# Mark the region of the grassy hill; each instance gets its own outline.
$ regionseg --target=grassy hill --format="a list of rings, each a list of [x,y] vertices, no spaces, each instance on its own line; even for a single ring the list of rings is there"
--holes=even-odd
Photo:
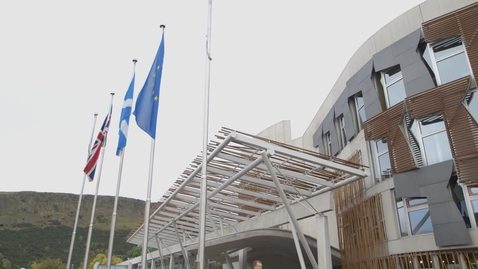
[[[31,262],[49,258],[60,258],[66,265],[77,209],[79,196],[73,194],[55,193],[19,192],[0,192],[0,253],[12,263],[12,268],[29,267]],[[145,202],[141,200],[128,198],[120,197],[118,203],[113,255],[126,259],[126,254],[134,245],[126,243],[126,236],[137,224],[143,220],[143,215]],[[98,196],[95,213],[95,218],[91,240],[89,259],[100,253],[107,253],[114,201],[114,196]],[[80,212],[72,259],[73,267],[77,268],[85,255],[87,237],[93,201],[93,195],[84,195]]]

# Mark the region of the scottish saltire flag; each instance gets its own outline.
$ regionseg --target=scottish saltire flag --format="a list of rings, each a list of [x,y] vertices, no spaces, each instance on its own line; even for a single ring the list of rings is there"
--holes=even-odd
[[[121,152],[126,145],[127,141],[127,137],[129,125],[130,116],[132,111],[133,99],[134,89],[135,77],[135,73],[133,73],[132,80],[126,93],[124,99],[123,107],[121,113],[119,127],[119,137],[116,155],[119,156]]]
[[[162,39],[155,58],[150,71],[143,87],[139,93],[136,101],[134,114],[136,119],[137,125],[154,139],[156,135],[156,126],[159,103],[160,89],[161,78],[163,66],[164,50],[164,32],[162,33]]]
[[[85,167],[83,171],[89,178],[90,182],[94,180],[95,173],[99,156],[101,151],[101,147],[104,147],[106,144],[106,140],[110,122],[111,119],[112,105],[111,106],[109,112],[105,119],[92,148]]]

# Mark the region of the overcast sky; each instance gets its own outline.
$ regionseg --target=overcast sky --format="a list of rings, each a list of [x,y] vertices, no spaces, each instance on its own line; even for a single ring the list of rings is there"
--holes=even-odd
[[[108,111],[111,91],[115,93],[112,120],[101,173],[99,195],[115,195],[120,158],[115,155],[118,137],[118,123],[124,96],[131,79],[133,68],[132,59],[137,59],[135,101],[150,68],[161,38],[160,24],[165,24],[165,49],[155,150],[152,202],[156,202],[202,150],[204,98],[206,71],[205,45],[207,26],[207,0],[123,1],[44,1],[0,1],[0,191],[24,191],[80,193],[89,142],[93,128],[94,113],[98,113],[94,137]],[[214,1],[212,19],[212,48],[209,135],[211,139],[223,126],[254,134],[282,120],[291,120],[293,138],[301,137],[350,58],[367,39],[386,24],[424,0],[357,0],[334,1],[300,0],[242,0],[238,1]],[[146,200],[151,138],[136,125],[132,115],[125,156],[120,196]],[[95,194],[96,183],[86,182],[84,194]]]

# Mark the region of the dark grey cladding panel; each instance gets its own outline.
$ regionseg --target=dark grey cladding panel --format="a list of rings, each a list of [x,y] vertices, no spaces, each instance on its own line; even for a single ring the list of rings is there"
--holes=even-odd
[[[333,119],[330,123],[329,121],[328,130],[330,133],[330,138],[332,150],[332,155],[335,156],[339,151],[340,150],[338,142],[337,133],[335,127],[335,118],[333,118]]]
[[[471,238],[464,222],[452,197],[451,192],[448,188],[450,179],[453,169],[453,160],[446,161],[407,172],[394,175],[395,190],[397,197],[426,197],[428,203],[434,232],[435,242],[437,246],[447,246],[469,244],[471,243]],[[448,235],[452,233],[452,238]]]
[[[461,222],[456,222],[437,225],[433,225],[434,232],[435,238],[435,244],[440,247],[462,245],[467,245],[472,243],[472,241],[465,224],[462,220]],[[429,213],[432,214],[432,212]]]
[[[423,197],[428,197],[427,201],[429,205],[434,204],[438,204],[447,202],[451,201],[451,198],[450,191],[447,187],[449,181],[449,177],[448,176],[448,180],[434,184],[432,184],[420,187],[420,193],[421,193]],[[441,178],[445,178],[447,177],[443,177]]]
[[[432,213],[433,210],[434,214],[431,213],[432,221],[434,224],[438,225],[440,224],[451,223],[458,219],[462,219],[462,217],[460,213],[457,209],[457,205],[452,201],[447,201],[449,202],[445,202],[437,204],[429,204],[429,208]],[[441,214],[441,212],[448,212],[448,214]]]
[[[417,170],[413,170],[405,173],[395,174],[394,173],[393,177],[395,188],[395,192],[397,197],[421,197],[420,189],[418,183]]]
[[[363,91],[362,92],[364,103],[365,108],[365,112],[367,119],[369,119],[374,116],[382,112],[382,108],[380,104],[378,93],[374,86],[374,84],[371,78],[372,77],[369,77],[365,79],[359,84],[359,90]]]
[[[411,65],[415,64],[417,62],[423,62],[420,55],[416,48],[415,49],[411,49],[400,55],[396,57],[395,56],[395,61],[399,63],[400,65],[401,70],[403,70]]]
[[[407,96],[411,96],[419,93],[429,89],[435,87],[432,77],[428,69],[421,59],[420,60],[409,66],[403,69],[402,68],[402,73]]]
[[[335,118],[343,114],[347,111],[349,110],[348,101],[348,96],[346,96],[346,92],[344,90],[341,95],[337,102],[334,105]]]
[[[372,82],[371,73],[370,76],[362,80],[358,85],[358,91],[361,91],[363,94],[369,91],[373,91],[372,90],[376,92],[373,81]]]
[[[377,99],[372,103],[365,107],[365,112],[367,119],[367,120],[383,112],[382,106],[380,102],[381,101]]]
[[[422,76],[426,76],[426,75],[430,76],[430,74],[424,63],[422,61],[418,61],[413,64],[408,66],[409,67],[402,68],[403,81],[406,83],[414,80]]]
[[[435,85],[430,75],[424,75],[414,80],[404,83],[406,90],[407,96],[411,96],[435,87]]]
[[[346,137],[347,141],[350,141],[356,135],[355,130],[354,124],[353,120],[352,115],[350,112],[350,110],[348,110],[344,113],[344,117],[345,129]]]
[[[437,201],[440,198],[435,198],[433,193],[427,193],[425,190],[427,186],[436,184],[445,183],[445,188],[449,181],[453,168],[453,164],[452,160],[447,161],[424,167],[406,172],[393,175],[396,194],[400,197],[424,197],[428,194],[430,195],[429,199]]]
[[[376,72],[378,72],[394,66],[400,64],[401,68],[405,67],[411,64],[416,61],[417,53],[416,54],[417,47],[421,37],[421,29],[419,29],[404,37],[391,45],[376,53],[373,57],[373,63]]]
[[[390,46],[392,46],[393,54],[394,57],[398,56],[410,49],[416,50],[417,47],[421,37],[421,29],[418,29],[413,32],[402,38],[393,44]]]
[[[447,161],[442,162],[432,165],[423,167],[419,169],[414,171],[420,172],[420,177],[418,177],[418,183],[420,187],[444,182],[448,183],[453,171],[453,163],[452,159]]]
[[[373,63],[372,59],[371,59],[363,66],[362,67],[354,76],[359,84],[364,80],[366,79],[370,79],[371,75],[372,75]]]
[[[395,58],[393,55],[393,51],[392,46],[389,46],[373,55],[373,60],[375,71],[378,72],[389,68],[394,66],[398,64],[399,63],[395,62]]]
[[[323,152],[324,147],[323,149],[322,132],[322,126],[319,126],[313,135],[313,146],[315,147],[319,147],[320,152]]]

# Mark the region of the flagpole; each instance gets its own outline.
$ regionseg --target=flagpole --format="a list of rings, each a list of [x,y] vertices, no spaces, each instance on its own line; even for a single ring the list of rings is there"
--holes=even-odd
[[[152,138],[151,143],[150,155],[149,172],[148,180],[147,197],[145,202],[144,221],[144,229],[142,253],[142,269],[147,269],[147,250],[148,246],[149,228],[150,207],[151,203],[151,193],[152,185],[153,171],[154,161],[155,143],[155,139]],[[165,25],[160,25],[164,36]],[[159,68],[163,68],[162,66]]]
[[[97,178],[97,182],[94,196],[90,221],[88,232],[86,247],[83,269],[87,269],[88,261],[89,251],[91,240],[92,230],[94,221],[95,211],[98,193],[101,176],[102,169],[104,157],[104,150],[106,146],[106,141],[107,137],[106,136],[102,139],[104,139],[102,146],[100,150],[101,157],[99,169]],[[114,93],[110,93],[111,95],[111,103],[110,108],[112,107],[113,103],[113,101]],[[108,113],[111,113],[111,109],[110,109]],[[106,116],[110,118],[110,115]]]
[[[113,248],[115,230],[117,211],[118,202],[121,183],[122,173],[123,164],[125,149],[125,147],[123,147],[120,153],[120,162],[119,166],[117,183],[116,192],[114,203],[114,205],[111,222],[110,234],[108,251],[107,264],[107,269],[111,269],[111,263]],[[137,61],[137,59],[133,59],[134,67],[133,75],[135,73],[135,69]]]
[[[153,171],[154,157],[155,139],[151,139],[150,161],[149,166],[149,174],[148,181],[147,196],[145,205],[144,220],[144,234],[142,252],[142,269],[146,269],[148,268],[147,263],[147,256],[148,240],[149,234],[148,236],[149,226],[149,219],[150,211],[151,197],[152,179]]]
[[[208,0],[208,10],[207,33],[206,50],[207,54],[206,69],[206,80],[204,100],[204,114],[203,137],[202,164],[202,172],[200,190],[201,188],[200,197],[200,220],[199,243],[198,253],[199,265],[199,269],[205,269],[205,233],[207,193],[207,157],[208,153],[207,149],[208,141],[209,115],[209,105],[210,83],[210,73],[212,57],[211,56],[211,32],[212,10],[212,0]]]
[[[68,256],[66,269],[70,269],[71,260],[73,251],[76,234],[77,227],[79,218],[79,213],[81,208],[82,198],[83,195],[86,178],[86,174],[84,174],[81,188],[79,196],[79,200],[78,202],[76,215],[75,219],[70,247]],[[89,156],[93,139],[94,137],[94,132],[98,113],[94,113],[94,121],[91,134],[90,141],[88,147],[88,153],[87,158]]]
[[[150,212],[151,196],[152,180],[153,176],[154,154],[156,134],[157,116],[159,107],[160,89],[163,66],[164,54],[164,25],[160,25],[162,32],[162,38],[150,70],[144,84],[137,97],[134,113],[137,125],[152,138],[151,144],[149,170],[147,196],[145,204],[143,228],[144,234],[143,238],[141,263],[142,269],[147,269],[147,259],[148,237]]]

